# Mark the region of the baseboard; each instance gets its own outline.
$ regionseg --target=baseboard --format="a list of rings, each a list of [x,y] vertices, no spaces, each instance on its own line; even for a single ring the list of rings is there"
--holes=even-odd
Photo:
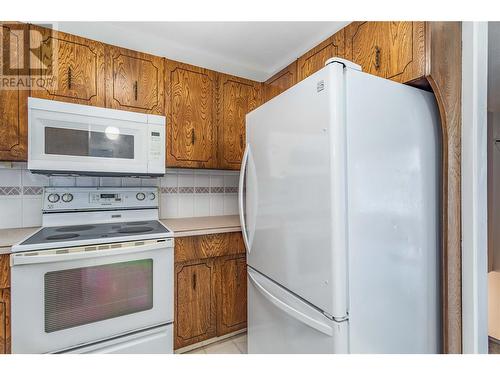
[[[174,351],[174,354],[181,354],[200,348],[211,344],[217,342],[222,341],[227,339],[238,335],[247,331],[247,327],[242,329],[225,335],[212,338],[193,344],[180,348]]]

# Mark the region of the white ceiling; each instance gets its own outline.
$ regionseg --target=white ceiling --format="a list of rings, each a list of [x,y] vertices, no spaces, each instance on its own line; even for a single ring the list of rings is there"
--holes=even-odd
[[[59,30],[97,40],[107,43],[160,56],[226,73],[259,81],[264,81],[283,68],[304,53],[349,23],[350,22],[59,22],[54,25]]]

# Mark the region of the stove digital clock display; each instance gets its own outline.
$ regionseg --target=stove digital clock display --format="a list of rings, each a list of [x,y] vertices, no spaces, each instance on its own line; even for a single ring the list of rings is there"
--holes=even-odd
[[[95,193],[91,195],[91,202],[101,204],[109,205],[109,204],[122,202],[122,196],[121,194],[109,193]]]

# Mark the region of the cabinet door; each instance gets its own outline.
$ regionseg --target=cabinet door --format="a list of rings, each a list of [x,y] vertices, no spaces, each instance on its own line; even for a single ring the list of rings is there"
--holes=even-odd
[[[105,101],[104,66],[104,45],[98,42],[30,24],[31,47],[35,47],[31,55],[31,67],[38,70],[37,75],[43,79],[37,79],[31,93],[33,97],[104,107]]]
[[[334,57],[344,57],[344,29],[342,29],[306,53],[298,59],[297,74],[297,81],[301,81],[322,68],[328,59]]]
[[[218,139],[219,167],[223,169],[239,169],[245,146],[245,115],[261,104],[261,84],[256,82],[232,76],[221,74],[220,77],[218,101]]]
[[[162,58],[134,51],[111,46],[108,46],[106,52],[106,107],[111,108],[153,114],[164,115],[164,66]]]
[[[215,103],[216,93],[216,73],[208,70],[189,65],[166,60],[166,84],[165,88],[166,96],[166,110],[168,118],[167,135],[167,167],[215,168],[217,164],[217,158],[216,149],[217,145],[216,132],[216,107]]]
[[[10,286],[10,255],[8,254],[3,254],[1,255],[0,256],[0,289],[9,288]]]
[[[297,63],[295,60],[294,62],[267,80],[264,84],[264,99],[266,102],[294,85],[297,81]]]
[[[346,58],[360,65],[365,72],[403,83],[417,79],[425,75],[425,27],[424,22],[355,22],[346,27]]]
[[[7,354],[11,352],[11,334],[10,311],[10,289],[6,288],[7,289],[0,289],[0,354]]]
[[[15,88],[0,88],[0,160],[19,161],[27,161],[27,98],[29,94],[29,90],[23,85],[19,85]],[[14,62],[15,66],[20,67],[24,66],[24,56],[23,51],[28,50],[28,38],[22,38],[17,34],[19,25],[17,25],[15,30],[11,27],[9,23],[1,24],[1,42],[5,45],[9,45],[10,58],[10,62]],[[7,79],[13,78],[18,83],[21,79],[23,75],[21,71],[18,75],[0,75],[0,78]],[[5,71],[6,65],[3,65],[2,73]],[[21,27],[28,28],[27,24]],[[5,60],[2,63],[7,64]]]
[[[245,328],[247,324],[247,281],[246,260],[245,256],[236,256],[224,257],[217,259],[217,283],[218,287],[217,310],[217,337],[234,331]]]
[[[215,288],[215,273],[213,259],[184,263],[178,263],[175,267],[175,314],[174,323],[175,349],[198,342],[214,337],[216,333]]]

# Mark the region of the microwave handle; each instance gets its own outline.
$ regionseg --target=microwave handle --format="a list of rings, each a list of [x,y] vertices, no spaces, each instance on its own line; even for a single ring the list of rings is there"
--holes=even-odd
[[[144,252],[173,246],[170,239],[164,242],[159,242],[151,244],[137,245],[133,245],[126,247],[119,247],[111,249],[85,251],[83,247],[81,251],[56,254],[57,253],[47,253],[47,251],[41,251],[35,254],[35,252],[31,252],[32,255],[27,255],[31,253],[12,253],[10,259],[10,263],[12,267],[24,265],[70,261],[84,259],[91,259],[105,257],[105,256],[120,255]]]

